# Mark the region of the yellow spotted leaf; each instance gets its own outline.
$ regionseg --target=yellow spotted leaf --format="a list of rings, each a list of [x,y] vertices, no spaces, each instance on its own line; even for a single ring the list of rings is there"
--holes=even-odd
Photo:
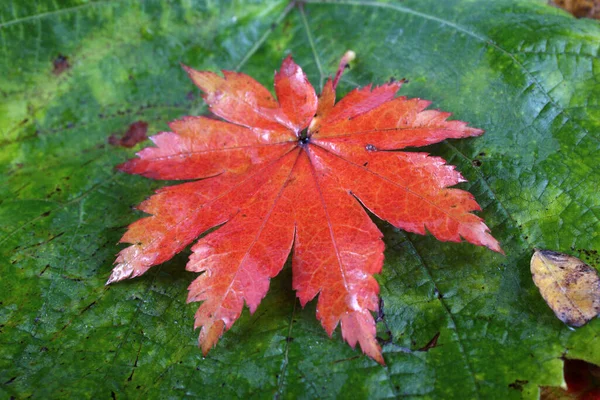
[[[570,326],[579,327],[583,325],[600,313],[600,278],[597,271],[579,259],[565,254],[546,250],[536,250],[531,260],[531,271],[533,280],[546,302],[560,320]]]

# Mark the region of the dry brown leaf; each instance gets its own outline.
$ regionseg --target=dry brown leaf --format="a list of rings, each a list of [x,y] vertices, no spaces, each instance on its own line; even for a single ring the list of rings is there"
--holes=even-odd
[[[564,378],[567,386],[566,388],[545,386],[540,387],[540,400],[596,400],[600,399],[600,367],[582,360],[572,359],[564,359]]]
[[[531,260],[531,271],[534,282],[539,289],[544,299],[560,320],[571,326],[578,327],[583,325],[600,313],[600,278],[597,271],[579,259],[565,254],[546,250],[536,250]]]
[[[580,18],[584,17],[591,18],[600,19],[600,0],[556,0],[549,2],[552,4],[564,9],[574,15],[575,17]]]

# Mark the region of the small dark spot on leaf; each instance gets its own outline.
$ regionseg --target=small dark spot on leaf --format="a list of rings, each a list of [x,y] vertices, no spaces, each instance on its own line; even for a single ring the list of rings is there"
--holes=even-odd
[[[432,348],[433,348],[437,346],[438,339],[440,335],[440,332],[437,332],[431,340],[424,346],[418,349],[417,351],[427,352],[428,351]]]
[[[480,152],[479,155],[481,157],[485,157],[486,155],[486,153],[484,152]]]
[[[475,159],[472,161],[472,165],[476,167],[480,167],[482,164],[481,160]]]
[[[148,124],[143,121],[137,121],[131,124],[125,134],[120,138],[115,135],[111,135],[108,140],[111,145],[116,146],[120,146],[130,148],[143,141],[147,139],[146,133],[147,133]]]
[[[45,272],[50,266],[48,263],[44,268],[39,274],[39,276],[42,276]]]
[[[93,302],[85,307],[80,313],[80,315],[84,313],[90,309],[90,308],[96,304],[96,301],[93,301]]]
[[[53,60],[53,71],[54,75],[60,75],[69,69],[72,66],[69,64],[69,60],[67,56],[60,54]]]
[[[368,164],[368,162],[365,162],[363,165],[365,168]]]
[[[310,138],[308,135],[308,129],[305,129],[301,131],[299,137],[298,136],[298,141],[301,146],[308,144],[310,142]]]
[[[356,356],[355,356],[344,359],[337,360],[332,363],[335,364],[343,362],[351,361],[361,357],[362,356],[358,355]],[[324,386],[323,389],[326,389]]]
[[[49,211],[43,213],[39,216],[41,217],[45,217],[49,216],[51,212]]]
[[[12,378],[5,382],[4,384],[6,385],[11,383],[18,377],[12,377]]]
[[[385,317],[384,308],[385,304],[383,298],[379,296],[378,313],[376,318],[376,322],[384,321]]]
[[[510,388],[520,391],[522,391],[524,386],[525,385],[529,382],[526,380],[519,380],[517,379],[512,383],[508,385]]]
[[[387,338],[387,339],[380,336],[376,336],[376,339],[380,345],[380,346],[384,346],[393,342],[393,338],[391,336]]]
[[[290,343],[291,342],[295,339],[292,337],[286,337],[286,342]]]
[[[80,278],[73,277],[63,274],[62,273],[61,277],[68,280],[75,282],[80,282],[83,280]]]

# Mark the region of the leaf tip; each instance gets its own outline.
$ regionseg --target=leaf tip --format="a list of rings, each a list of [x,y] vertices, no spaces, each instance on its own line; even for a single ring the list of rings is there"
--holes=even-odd
[[[115,169],[116,169],[122,172],[129,173],[133,170],[133,166],[131,165],[135,160],[136,159],[133,159],[129,160],[116,166]]]
[[[384,367],[385,363],[382,353],[382,350],[375,336],[376,332],[376,326],[372,314],[367,310],[355,312],[351,312],[342,317],[341,326],[342,324],[342,336],[353,349],[358,342],[363,353],[370,357]]]
[[[180,66],[189,74],[190,72],[194,70],[190,67],[180,62]]]
[[[501,247],[500,244],[489,232],[486,232],[486,237],[482,240],[482,244],[489,249],[498,253],[505,256],[506,255],[504,251]]]
[[[276,71],[276,76],[280,76],[280,78],[285,77],[289,77],[299,72],[300,70],[300,75],[305,77],[303,72],[299,65],[295,63],[291,54],[289,54],[283,61],[279,71]],[[277,86],[277,80],[276,83]]]
[[[484,132],[486,132],[482,129],[467,127],[466,130],[470,136],[474,137],[483,135]]]
[[[131,268],[126,264],[120,263],[114,267],[109,278],[105,284],[106,287],[111,284],[125,279],[131,276],[132,272]]]
[[[385,361],[381,352],[378,353],[372,356],[373,360],[374,360],[382,366],[386,366],[386,365]]]
[[[219,339],[222,335],[224,331],[225,325],[222,320],[218,320],[209,325],[204,325],[201,330],[198,341],[200,347],[204,356],[206,356],[211,349],[216,345]]]

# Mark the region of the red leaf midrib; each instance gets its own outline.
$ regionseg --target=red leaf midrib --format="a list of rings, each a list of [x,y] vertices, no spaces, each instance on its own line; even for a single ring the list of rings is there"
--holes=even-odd
[[[310,156],[310,152],[308,147],[310,143],[304,150],[309,160],[310,165],[311,169],[311,174],[315,181],[315,186],[319,194],[319,198],[327,219],[327,224],[334,249],[335,249],[336,257],[340,271],[341,276],[347,293],[351,293],[350,292],[346,278],[346,272],[340,256],[339,251],[331,223],[326,203],[323,196],[315,168],[312,160]]]

